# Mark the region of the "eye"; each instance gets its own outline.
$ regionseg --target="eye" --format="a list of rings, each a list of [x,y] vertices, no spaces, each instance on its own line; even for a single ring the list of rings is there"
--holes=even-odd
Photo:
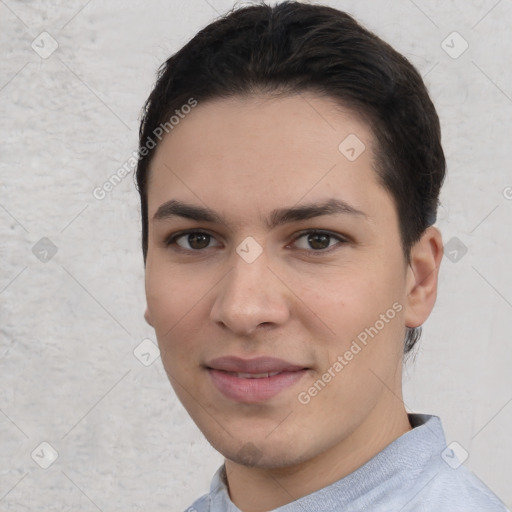
[[[200,231],[190,231],[188,232],[182,232],[169,237],[166,242],[166,246],[176,245],[184,250],[193,251],[199,251],[211,247],[217,246],[220,244],[210,245],[210,242],[216,241],[214,237],[208,233]]]
[[[325,252],[332,247],[340,244],[347,243],[347,240],[338,235],[329,232],[317,230],[311,230],[304,233],[297,237],[294,241],[295,246],[300,249],[318,252]]]

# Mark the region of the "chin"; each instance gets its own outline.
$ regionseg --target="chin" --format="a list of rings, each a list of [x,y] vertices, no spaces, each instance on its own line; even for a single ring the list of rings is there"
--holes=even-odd
[[[310,446],[308,451],[304,451],[304,443],[296,439],[293,445],[287,445],[284,439],[292,439],[291,435],[285,438],[276,436],[275,439],[270,440],[267,433],[259,435],[245,435],[243,439],[231,437],[221,439],[209,440],[210,444],[220,453],[226,458],[240,465],[265,469],[274,469],[290,467],[308,460],[311,456],[307,453],[313,451]],[[296,451],[298,446],[303,447],[301,452]]]
[[[225,457],[236,463],[241,465],[263,469],[269,469],[290,468],[302,462],[306,457],[302,458],[295,453],[277,453],[272,449],[267,449],[259,450],[254,444],[249,442],[238,451],[233,453],[230,449],[230,455],[224,454]]]

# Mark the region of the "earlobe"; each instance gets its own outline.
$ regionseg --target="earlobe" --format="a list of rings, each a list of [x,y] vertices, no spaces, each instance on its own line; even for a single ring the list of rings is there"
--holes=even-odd
[[[410,252],[410,261],[407,273],[407,296],[406,301],[405,324],[408,327],[417,327],[423,324],[430,314],[434,306],[437,294],[438,276],[439,268],[443,254],[443,250],[442,237],[440,232],[436,227],[430,226],[423,234],[419,241],[415,243]]]
[[[145,321],[152,327],[154,327],[152,321],[150,312],[148,307],[147,306],[144,315]]]

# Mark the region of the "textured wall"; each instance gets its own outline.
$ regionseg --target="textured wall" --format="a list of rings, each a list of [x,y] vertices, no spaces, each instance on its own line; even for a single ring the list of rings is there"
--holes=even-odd
[[[231,0],[112,1],[2,0],[0,4],[0,106],[1,110],[0,259],[0,511],[181,511],[208,488],[211,476],[223,459],[206,442],[176,399],[151,342],[155,337],[142,318],[145,303],[137,201],[130,158],[136,148],[139,111],[153,84],[156,67],[209,21],[232,6]],[[456,441],[470,453],[465,463],[508,504],[512,506],[512,386],[510,336],[512,325],[512,274],[509,261],[512,250],[512,197],[511,150],[512,76],[510,61],[512,10],[511,0],[449,1],[335,1],[328,4],[347,10],[405,54],[424,75],[441,117],[449,170],[438,221],[446,242],[438,303],[425,328],[420,351],[406,372],[405,401],[409,410],[441,415],[449,442]],[[129,171],[116,187],[103,194],[92,192],[123,167]]]

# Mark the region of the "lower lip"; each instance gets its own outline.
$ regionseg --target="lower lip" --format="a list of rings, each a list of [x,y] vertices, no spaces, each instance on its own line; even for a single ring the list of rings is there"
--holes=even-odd
[[[224,395],[228,398],[239,402],[250,403],[256,403],[265,401],[275,396],[280,392],[298,382],[305,374],[308,370],[302,370],[290,372],[283,372],[274,376],[269,377],[249,379],[250,378],[241,378],[226,372],[209,368],[208,371],[216,388]]]

